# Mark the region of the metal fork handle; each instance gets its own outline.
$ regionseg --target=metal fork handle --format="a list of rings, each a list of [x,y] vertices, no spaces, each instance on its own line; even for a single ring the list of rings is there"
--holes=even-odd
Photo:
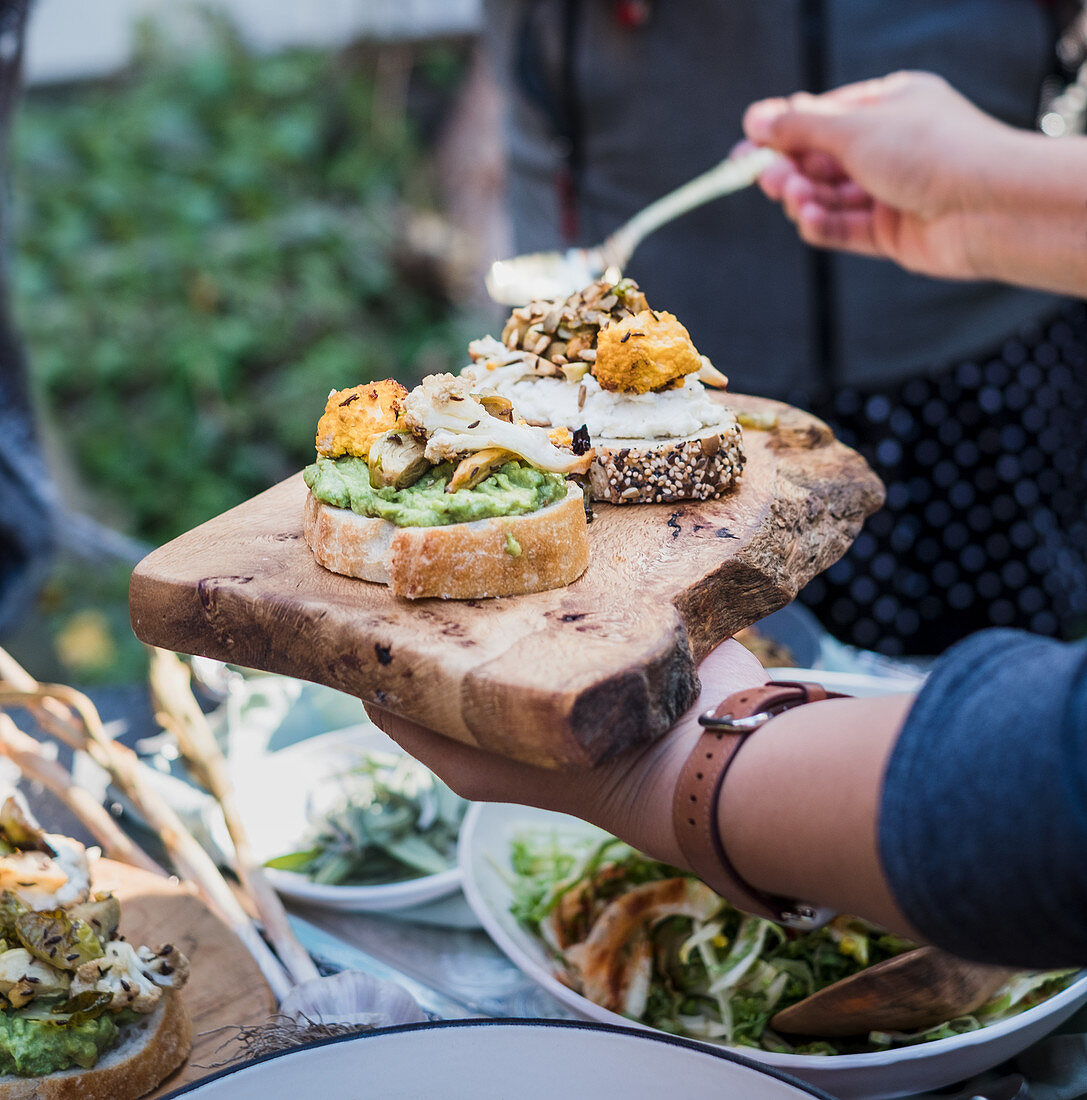
[[[757,148],[748,152],[730,157],[647,206],[609,236],[600,249],[604,269],[614,267],[623,270],[638,244],[648,235],[663,225],[697,207],[724,195],[743,189],[754,183],[762,172],[778,159],[779,154],[764,148]]]

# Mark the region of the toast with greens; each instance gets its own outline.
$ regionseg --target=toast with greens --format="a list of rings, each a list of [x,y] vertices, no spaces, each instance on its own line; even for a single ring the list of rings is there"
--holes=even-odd
[[[389,585],[397,596],[467,599],[520,594],[560,587],[579,577],[589,561],[583,486],[578,479],[587,473],[593,453],[566,432],[549,433],[518,420],[508,399],[476,393],[468,383],[449,374],[429,376],[410,393],[392,379],[331,393],[317,429],[317,460],[303,472],[309,491],[304,508],[304,535],[318,563],[334,572]]]
[[[152,1090],[185,1060],[191,1047],[191,1023],[178,992],[189,976],[189,960],[171,944],[155,948],[130,944],[118,932],[121,914],[119,899],[108,893],[92,892],[89,853],[78,840],[42,831],[17,793],[11,791],[0,805],[0,1100],[98,1100],[132,1100]]]

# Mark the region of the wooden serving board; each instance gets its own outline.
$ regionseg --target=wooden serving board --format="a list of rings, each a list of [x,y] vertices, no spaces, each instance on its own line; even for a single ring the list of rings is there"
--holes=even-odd
[[[145,557],[134,572],[129,595],[135,634],[149,644],[323,683],[388,708],[452,737],[501,754],[544,765],[586,765],[663,733],[697,696],[696,664],[714,645],[786,604],[808,580],[841,557],[883,497],[882,485],[861,457],[835,439],[825,424],[805,412],[765,399],[728,394],[732,408],[778,417],[772,430],[743,430],[747,460],[740,488],[718,501],[626,506],[597,505],[590,532],[591,562],[583,576],[565,588],[525,596],[475,601],[403,600],[381,585],[332,574],[316,564],[302,536],[302,507],[307,490],[299,474]]]
[[[256,964],[234,934],[196,897],[174,881],[111,860],[100,860],[95,868],[94,889],[112,891],[120,899],[122,915],[120,931],[130,943],[157,947],[171,942],[190,959],[191,975],[181,993],[193,1023],[193,1046],[188,1060],[149,1097],[160,1097],[181,1086],[209,1075],[216,1065],[241,1054],[236,1044],[229,1043],[230,1033],[218,1030],[238,1025],[260,1023],[276,1010],[275,1000]]]

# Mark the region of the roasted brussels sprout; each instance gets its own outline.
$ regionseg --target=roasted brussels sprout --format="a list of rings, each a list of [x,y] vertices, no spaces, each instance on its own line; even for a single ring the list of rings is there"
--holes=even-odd
[[[376,488],[392,487],[405,488],[415,483],[432,466],[425,456],[425,443],[415,438],[407,429],[386,432],[378,437],[371,445],[368,459],[371,485]]]
[[[70,917],[86,922],[93,930],[103,948],[116,934],[120,920],[120,902],[111,894],[102,893],[98,895],[92,900],[70,907],[67,911]]]
[[[63,908],[38,912],[30,911],[15,917],[15,930],[19,940],[29,952],[50,965],[64,970],[73,971],[83,963],[102,956],[103,948],[92,926],[84,921],[71,917]]]

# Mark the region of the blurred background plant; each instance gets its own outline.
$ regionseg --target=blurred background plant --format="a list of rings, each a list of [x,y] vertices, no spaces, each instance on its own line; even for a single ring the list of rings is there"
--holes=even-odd
[[[172,537],[295,471],[311,457],[313,430],[328,391],[374,378],[452,368],[463,351],[464,318],[454,307],[450,282],[411,247],[421,211],[433,208],[422,143],[425,109],[457,79],[461,66],[453,47],[433,47],[397,62],[409,101],[394,104],[381,53],[296,51],[264,58],[248,55],[224,20],[210,18],[205,48],[180,54],[150,26],[145,26],[138,61],[124,78],[96,87],[31,93],[23,107],[15,142],[17,256],[14,265],[15,304],[49,425],[75,462],[81,484],[126,532],[155,543]]]
[[[468,69],[468,42],[362,44],[335,50],[293,49],[266,57],[251,54],[225,18],[202,15],[198,46],[181,50],[155,25],[143,24],[133,64],[107,81],[30,89],[19,112],[13,149],[15,238],[12,272],[17,320],[27,344],[53,468],[69,503],[142,543],[158,545],[300,469],[312,456],[314,429],[328,390],[390,375],[412,385],[422,374],[459,367],[466,342],[480,322],[470,304],[478,257],[440,212],[433,150],[447,110]],[[142,656],[128,629],[124,600],[128,566],[85,568],[61,562],[40,604],[60,673],[83,682],[142,676]]]

